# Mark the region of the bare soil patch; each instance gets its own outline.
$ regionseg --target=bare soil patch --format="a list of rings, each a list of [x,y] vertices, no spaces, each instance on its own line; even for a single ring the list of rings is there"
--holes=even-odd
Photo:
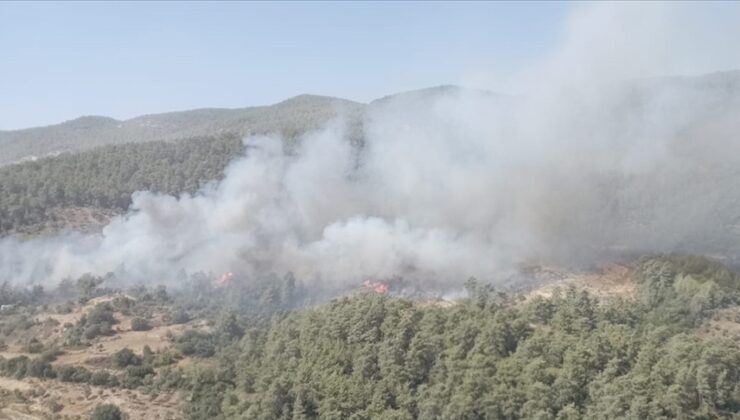
[[[624,264],[612,264],[603,265],[598,271],[587,273],[573,273],[548,267],[542,269],[549,280],[540,286],[533,289],[525,294],[525,300],[527,301],[537,296],[546,297],[551,297],[556,289],[572,286],[586,290],[598,297],[618,296],[625,297],[633,297],[637,289],[637,282],[634,276],[634,267]]]
[[[54,380],[47,380],[43,381],[31,378],[20,381],[0,377],[0,390],[12,391],[18,389],[21,393],[23,401],[14,401],[4,404],[0,403],[0,419],[41,419],[50,418],[52,414],[74,418],[86,418],[87,414],[99,404],[108,403],[117,405],[132,419],[157,419],[162,420],[181,419],[181,398],[176,394],[171,392],[148,395],[135,390],[112,388],[105,388],[82,384],[64,383]]]

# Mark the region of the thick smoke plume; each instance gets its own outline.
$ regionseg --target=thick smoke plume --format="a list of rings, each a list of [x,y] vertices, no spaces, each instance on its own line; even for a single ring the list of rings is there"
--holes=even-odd
[[[608,5],[580,8],[568,25],[563,46],[519,79],[528,91],[521,96],[503,96],[475,90],[441,89],[391,97],[371,104],[362,122],[363,142],[359,146],[347,140],[353,127],[340,118],[322,131],[305,135],[298,149],[286,154],[278,137],[245,138],[245,155],[228,165],[223,181],[209,184],[193,195],[174,197],[146,192],[135,193],[130,211],[109,224],[100,235],[65,234],[55,238],[0,241],[0,277],[21,283],[53,282],[87,273],[113,272],[138,282],[176,283],[180,273],[233,271],[248,276],[292,272],[300,279],[333,287],[360,283],[362,279],[400,277],[436,286],[460,282],[472,275],[494,283],[504,272],[524,262],[580,264],[629,252],[696,252],[732,258],[740,248],[740,214],[736,210],[740,200],[740,72],[728,72],[690,78],[651,78],[646,76],[707,69],[685,67],[702,47],[676,30],[680,23],[699,30],[702,23],[689,19],[693,11],[666,4]]]

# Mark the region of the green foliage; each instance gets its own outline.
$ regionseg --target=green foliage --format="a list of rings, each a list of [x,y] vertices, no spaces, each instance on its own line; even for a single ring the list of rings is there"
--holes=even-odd
[[[116,366],[120,368],[125,368],[129,366],[136,366],[141,365],[142,359],[138,356],[131,350],[127,348],[125,348],[113,354],[112,359]]]
[[[58,356],[59,356],[65,353],[61,350],[57,348],[52,347],[41,354],[41,358],[46,361],[52,362],[56,360]]]
[[[658,323],[674,323],[680,326],[689,327],[697,326],[717,310],[740,302],[740,277],[719,263],[703,257],[670,255],[644,259],[637,268],[640,281],[639,298],[649,309],[651,319]]]
[[[106,371],[98,371],[93,373],[90,377],[89,381],[90,385],[111,387],[116,386],[119,384],[117,377],[113,375]]]
[[[34,338],[33,338],[22,348],[25,352],[34,354],[41,353],[44,349],[43,343],[41,343],[38,339]]]
[[[87,340],[92,340],[99,336],[105,336],[115,334],[111,326],[118,322],[114,315],[114,311],[113,307],[110,303],[106,302],[97,304],[87,315],[81,317],[76,323],[69,333],[71,342],[81,342],[82,339]]]
[[[107,323],[111,325],[116,323],[117,321],[114,316],[114,310],[110,303],[98,303],[87,315],[87,323],[92,324]]]
[[[148,116],[122,122],[100,117],[86,117],[54,126],[9,132],[0,132],[0,166],[31,155],[42,157],[67,151],[74,152],[0,167],[0,234],[10,232],[33,233],[50,229],[64,229],[69,215],[96,218],[104,218],[127,209],[131,202],[131,194],[137,191],[151,191],[176,195],[197,190],[203,184],[221,178],[225,167],[231,160],[244,153],[242,137],[257,134],[278,134],[282,136],[287,150],[292,149],[300,136],[312,130],[320,129],[340,112],[349,123],[351,141],[356,144],[361,141],[361,116],[363,105],[338,99],[304,95],[270,106],[228,110],[199,110]]]
[[[90,275],[92,274],[85,274],[77,280],[77,288],[79,291],[82,299],[87,300],[97,295],[96,291],[97,287],[103,283],[105,279],[101,277]]]
[[[57,368],[57,378],[63,382],[86,383],[90,381],[92,374],[86,368],[67,365],[64,365]]]
[[[471,278],[466,284],[468,298],[448,306],[423,305],[404,299],[368,293],[333,300],[321,305],[310,305],[292,276],[253,280],[216,288],[208,276],[196,275],[181,288],[164,294],[161,290],[141,288],[130,292],[134,299],[123,298],[98,305],[73,328],[73,332],[115,321],[114,310],[127,310],[146,317],[166,303],[172,313],[184,311],[209,320],[210,329],[195,326],[173,340],[173,348],[153,351],[146,346],[141,356],[126,348],[112,356],[113,363],[122,370],[115,374],[72,366],[51,367],[53,348],[38,358],[19,357],[0,360],[0,374],[16,378],[33,377],[103,386],[119,386],[153,392],[168,389],[187,393],[183,416],[192,419],[262,418],[267,419],[440,419],[527,418],[548,419],[675,418],[730,418],[740,411],[740,347],[733,341],[700,337],[696,330],[720,309],[738,304],[737,275],[709,260],[671,256],[641,260],[637,270],[640,281],[637,296],[600,299],[574,287],[555,290],[552,296],[525,301],[502,294]],[[184,369],[173,365],[182,355],[201,358]],[[21,313],[8,316],[12,319],[24,317]],[[290,309],[295,305],[305,305],[305,309]]]
[[[9,359],[0,358],[0,373],[4,376],[10,376],[21,379],[27,376],[44,379],[56,377],[56,373],[49,362],[49,361],[43,358],[37,358],[31,359],[25,356],[20,356]]]
[[[157,142],[104,147],[72,155],[65,155],[0,168],[0,233],[23,229],[31,225],[52,222],[57,218],[59,209],[92,208],[121,212],[129,207],[132,192],[143,190],[173,194],[193,192],[206,182],[220,178],[227,163],[244,151],[239,137],[226,136],[215,138],[199,138],[179,143]]]
[[[31,377],[42,378],[53,378],[57,375],[50,363],[42,358],[36,358],[28,361],[27,366],[26,374]]]
[[[127,367],[126,370],[127,376],[130,378],[135,378],[142,379],[149,375],[154,373],[153,369],[149,366],[141,366],[133,365]]]
[[[151,325],[150,325],[148,320],[144,318],[138,317],[136,317],[131,320],[131,327],[133,331],[146,331],[151,329]]]
[[[28,330],[37,324],[31,317],[21,314],[15,314],[10,316],[5,316],[0,319],[0,333],[7,337],[12,336],[20,332]]]
[[[602,300],[573,287],[558,291],[550,298],[539,298],[523,304],[473,280],[465,284],[470,298],[450,307],[420,306],[406,300],[369,294],[335,300],[327,304],[300,311],[280,312],[270,318],[241,321],[225,317],[244,326],[238,343],[215,339],[225,335],[219,326],[210,337],[205,333],[191,332],[182,343],[216,342],[216,366],[193,375],[189,386],[191,398],[185,413],[191,418],[342,419],[346,418],[453,419],[508,418],[570,419],[591,418],[728,418],[740,409],[740,347],[731,341],[706,341],[687,328],[707,318],[712,309],[731,304],[732,299],[715,295],[713,283],[726,294],[732,291],[731,272],[693,260],[691,264],[658,258],[643,262],[644,279],[638,299],[614,298]],[[702,297],[703,311],[686,310],[659,317],[655,314],[674,311],[678,299]]]
[[[123,413],[116,405],[110,404],[102,404],[95,407],[95,409],[91,412],[90,416],[90,420],[121,420],[125,418]]]
[[[165,322],[171,325],[187,323],[191,318],[187,311],[179,307],[178,307],[167,313],[165,317]]]
[[[84,330],[83,335],[86,340],[91,340],[99,336],[103,336],[112,335],[113,331],[110,325],[106,323],[102,323],[100,324],[91,324],[87,326]]]
[[[28,363],[30,359],[25,356],[19,356],[8,359],[4,359],[0,358],[0,370],[4,376],[13,376],[20,379],[27,375],[27,371]]]
[[[112,306],[115,310],[125,314],[129,314],[131,309],[135,306],[135,301],[125,296],[116,296],[111,302]]]
[[[177,348],[182,354],[187,356],[210,357],[215,354],[217,341],[215,336],[212,334],[195,330],[187,330],[183,335],[178,338],[177,343]]]
[[[43,299],[45,293],[40,285],[37,285],[29,289],[30,288],[15,287],[5,280],[0,286],[0,305],[6,305],[6,309],[1,313],[5,314],[12,313],[14,308],[20,305],[25,305],[33,303],[37,303]],[[7,306],[13,307],[8,310]]]

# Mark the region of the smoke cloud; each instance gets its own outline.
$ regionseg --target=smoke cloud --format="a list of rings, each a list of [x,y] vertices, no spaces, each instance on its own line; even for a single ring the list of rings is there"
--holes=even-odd
[[[362,279],[400,277],[436,286],[460,282],[472,275],[492,282],[523,262],[582,264],[631,252],[693,252],[733,258],[740,249],[740,192],[737,187],[740,169],[740,71],[687,78],[655,78],[651,76],[710,69],[687,67],[693,57],[706,57],[707,19],[678,4],[594,4],[577,10],[567,26],[562,47],[519,77],[528,93],[518,96],[497,95],[478,90],[440,89],[400,95],[371,103],[364,117],[362,145],[348,141],[350,126],[341,119],[303,138],[298,149],[286,154],[278,137],[245,138],[245,155],[226,167],[224,180],[208,184],[195,194],[175,197],[147,192],[135,193],[129,213],[112,221],[99,235],[69,234],[25,241],[9,238],[0,240],[0,276],[21,283],[52,283],[89,272],[102,274],[110,271],[137,282],[173,284],[182,271],[238,272],[247,276],[293,272],[298,278],[330,287],[358,284]],[[730,45],[712,44],[714,55],[726,57]],[[690,40],[679,28],[692,27],[699,35]],[[710,66],[722,65],[728,62],[704,60]]]

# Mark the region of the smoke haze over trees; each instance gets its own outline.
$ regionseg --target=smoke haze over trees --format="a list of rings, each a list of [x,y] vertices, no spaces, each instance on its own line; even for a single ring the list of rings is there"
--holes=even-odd
[[[288,150],[280,137],[248,137],[242,157],[227,166],[222,180],[196,188],[210,178],[217,178],[220,167],[241,149],[232,137],[124,146],[7,167],[5,225],[40,216],[50,199],[63,205],[125,208],[131,190],[148,189],[176,195],[135,192],[129,213],[112,221],[100,235],[67,234],[24,241],[6,239],[1,243],[5,276],[23,282],[113,271],[128,278],[154,277],[168,282],[179,272],[238,270],[248,274],[295,272],[299,277],[332,285],[367,277],[386,278],[401,276],[442,284],[474,275],[490,280],[513,265],[530,260],[576,263],[619,251],[686,251],[729,255],[737,241],[734,184],[738,169],[735,136],[740,90],[740,75],[731,71],[695,78],[628,81],[605,85],[595,93],[570,93],[559,97],[568,112],[558,108],[559,117],[534,119],[533,107],[544,106],[536,100],[457,89],[405,94],[379,101],[367,109],[361,126],[362,141],[352,141],[357,126],[339,118],[322,130],[310,132]],[[12,198],[30,199],[22,185],[37,189],[37,211]]]
[[[277,123],[274,134],[245,137],[243,155],[229,163],[219,181],[220,168],[237,152],[229,136],[179,142],[182,152],[168,142],[120,146],[7,167],[2,184],[2,228],[8,230],[44,219],[47,206],[96,206],[119,210],[131,203],[127,213],[112,220],[99,234],[66,233],[27,240],[0,240],[0,274],[16,283],[53,282],[83,274],[114,272],[123,280],[175,282],[178,273],[239,271],[245,275],[293,272],[303,280],[337,286],[365,278],[403,277],[439,286],[475,275],[490,282],[519,263],[530,261],[577,264],[625,252],[694,252],[731,257],[736,249],[739,221],[735,213],[740,141],[736,140],[740,102],[740,73],[732,71],[693,77],[643,78],[696,55],[694,43],[675,47],[664,42],[683,39],[680,26],[688,16],[658,4],[644,8],[608,5],[585,8],[571,20],[562,45],[523,77],[531,89],[524,95],[508,96],[473,90],[445,88],[394,95],[364,107],[336,100],[304,98],[273,107],[275,121],[292,120],[293,132]],[[234,121],[225,123],[173,113],[172,119],[233,127]],[[638,17],[640,24],[626,36],[619,29],[621,23]]]

